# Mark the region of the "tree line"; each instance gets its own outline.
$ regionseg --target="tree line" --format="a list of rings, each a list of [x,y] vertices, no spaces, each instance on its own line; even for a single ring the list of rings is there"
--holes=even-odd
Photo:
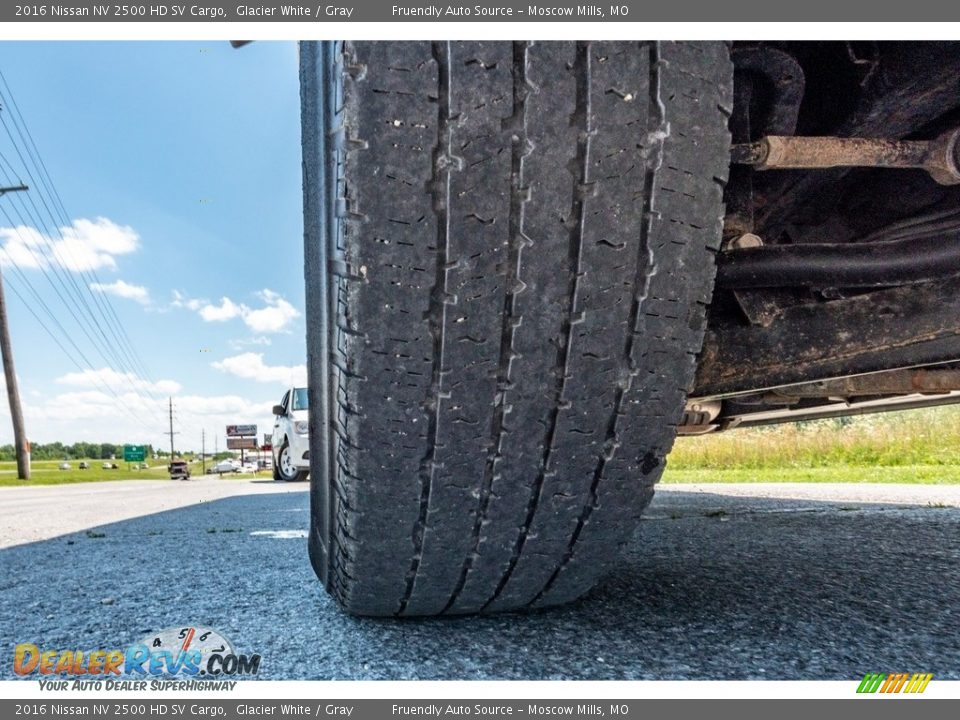
[[[122,459],[123,453],[123,444],[78,442],[71,445],[58,442],[44,444],[34,443],[31,448],[31,457],[35,460],[88,459],[100,459],[109,460],[112,456],[117,459]],[[0,449],[0,461],[16,460],[14,445],[2,445]],[[149,443],[146,447],[146,458],[153,458],[154,448]],[[158,455],[169,455],[161,450]]]

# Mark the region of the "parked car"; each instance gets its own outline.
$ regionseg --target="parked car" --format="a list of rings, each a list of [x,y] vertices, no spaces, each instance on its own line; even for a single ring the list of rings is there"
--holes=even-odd
[[[255,462],[244,462],[241,466],[237,472],[244,473],[256,473],[258,469],[258,464]]]
[[[86,462],[80,462],[78,466],[79,469],[82,470],[89,469],[90,465]]]
[[[284,395],[280,403],[272,408],[276,418],[272,438],[273,476],[276,481],[298,481],[306,479],[309,471],[309,437],[308,392],[306,387],[292,387]]]
[[[59,470],[71,470],[71,466],[68,462],[64,462],[59,464],[58,469],[59,467]]]
[[[220,473],[218,474],[238,472],[239,464],[234,460],[226,459],[220,461],[211,467],[210,473]]]

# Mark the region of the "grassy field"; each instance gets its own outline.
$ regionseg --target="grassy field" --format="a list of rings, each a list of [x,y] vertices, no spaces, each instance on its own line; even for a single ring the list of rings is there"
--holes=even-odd
[[[16,472],[16,463],[11,461],[0,461],[0,487],[19,485],[42,485],[138,479],[165,479],[169,477],[166,463],[160,460],[148,461],[149,468],[144,470],[128,470],[128,464],[121,461],[114,461],[120,468],[115,470],[102,469],[103,460],[86,459],[91,469],[80,470],[79,465],[83,460],[68,460],[71,470],[59,470],[58,466],[62,461],[33,461],[31,465],[31,481],[18,480]],[[191,464],[191,472],[199,473],[199,463],[195,471]]]
[[[669,459],[663,482],[849,482],[960,483],[960,406],[943,407],[730,431],[713,435],[678,438]]]

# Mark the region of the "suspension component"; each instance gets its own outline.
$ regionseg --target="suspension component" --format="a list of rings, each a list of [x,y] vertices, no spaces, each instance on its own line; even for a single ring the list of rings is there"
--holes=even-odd
[[[715,422],[722,409],[722,403],[718,400],[692,400],[686,403],[683,415],[677,429],[679,435],[700,435],[712,432],[720,427]]]
[[[960,275],[960,233],[936,236],[867,243],[826,243],[786,245],[769,245],[725,252],[717,256],[718,273],[716,279],[716,287],[736,290],[781,287],[849,288],[889,287],[920,283]]]
[[[734,164],[750,165],[759,170],[778,169],[818,169],[839,167],[912,168],[924,169],[939,185],[960,185],[960,129],[954,129],[931,141],[912,141],[877,139],[825,137],[766,136],[753,143],[733,145],[731,159]]]

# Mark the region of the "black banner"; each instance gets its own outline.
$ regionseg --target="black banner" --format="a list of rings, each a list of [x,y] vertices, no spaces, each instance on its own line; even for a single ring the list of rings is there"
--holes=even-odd
[[[792,22],[815,21],[844,22],[947,22],[960,20],[960,4],[918,0],[909,4],[889,2],[839,4],[817,0],[801,3],[772,3],[759,0],[680,0],[664,3],[635,0],[606,0],[582,3],[547,0],[536,2],[498,0],[476,3],[389,2],[385,0],[367,0],[338,3],[267,0],[260,2],[240,3],[235,1],[207,0],[199,4],[171,2],[150,2],[127,4],[73,0],[4,4],[0,8],[0,22],[302,22],[306,23],[363,22],[675,22],[691,21],[712,22]]]
[[[602,718],[610,720],[657,718],[681,713],[693,717],[783,718],[806,718],[816,714],[842,713],[843,717],[882,720],[901,718],[904,712],[903,701],[871,700],[667,700],[663,699],[631,700],[590,699],[580,700],[402,700],[388,699],[340,700],[224,700],[206,697],[187,696],[179,699],[84,699],[64,698],[20,701],[0,700],[0,716],[7,718],[34,718],[38,720],[84,716],[106,720],[153,719],[247,720],[265,718],[331,718],[355,720],[383,720],[410,718],[564,718]],[[911,703],[910,714],[912,720],[955,716],[958,702],[951,700],[924,700]]]

